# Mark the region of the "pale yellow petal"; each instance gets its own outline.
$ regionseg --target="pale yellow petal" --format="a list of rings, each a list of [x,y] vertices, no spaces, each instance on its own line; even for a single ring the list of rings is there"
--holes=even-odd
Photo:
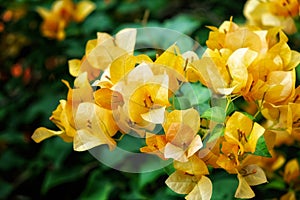
[[[248,143],[246,144],[245,145],[245,151],[251,152],[254,153],[256,149],[256,145],[259,138],[262,137],[263,137],[263,135],[265,131],[265,130],[262,126],[257,123],[254,123],[252,130],[248,139]]]
[[[165,106],[163,106],[163,107],[155,109],[150,109],[150,111],[146,113],[141,114],[141,117],[145,120],[152,123],[157,124],[162,124],[164,122],[165,116]]]
[[[82,22],[94,9],[95,11],[96,5],[92,2],[87,0],[83,0],[79,2],[78,2],[76,6],[75,13],[73,15],[74,20],[78,22]]]
[[[62,131],[55,131],[48,129],[44,127],[41,127],[36,129],[31,137],[36,143],[38,143],[44,140],[53,136],[58,136],[62,134],[64,132]]]
[[[189,174],[198,175],[205,175],[209,174],[207,166],[204,161],[197,156],[198,155],[192,155],[194,156],[189,157],[187,162],[180,162],[175,160],[173,165],[175,169],[185,172]]]
[[[169,67],[177,71],[178,73],[183,74],[184,64],[184,60],[180,53],[179,48],[175,45],[173,45],[170,47],[165,51],[157,58],[155,62],[156,64],[160,64],[164,66]]]
[[[235,193],[235,198],[252,198],[256,195],[255,194],[245,179],[242,175],[238,174],[238,178],[239,182],[238,187]]]
[[[196,135],[192,142],[190,144],[187,151],[187,157],[189,157],[196,153],[199,150],[203,147],[203,144],[200,136],[198,135]]]
[[[284,179],[286,183],[291,183],[289,182],[295,181],[299,178],[300,174],[300,167],[297,159],[293,159],[289,161],[288,161],[285,167],[284,172]]]
[[[125,54],[124,54],[112,61],[112,62],[109,69],[110,69],[110,76],[112,83],[117,83],[120,79],[124,78],[127,73],[128,73],[133,69],[134,69],[136,63],[136,59],[133,55]]]
[[[178,171],[173,172],[168,178],[165,183],[166,183],[168,187],[177,193],[182,194],[187,194],[191,192],[194,188],[196,185],[198,181],[198,178],[195,177],[190,175],[184,174],[184,172]]]
[[[82,150],[87,150],[87,147],[92,148],[91,144],[96,145],[107,144],[112,151],[116,145],[116,143],[111,137],[117,132],[118,128],[114,121],[111,111],[100,107],[95,104],[86,102],[79,104],[76,114],[75,119],[76,129],[81,131],[77,132],[76,141],[78,146],[74,146],[74,148]],[[96,142],[92,142],[93,139]]]
[[[261,49],[262,45],[259,36],[252,31],[246,28],[240,28],[239,30],[226,34],[225,41],[225,48],[228,48],[234,51],[240,48],[248,48],[254,51],[259,52]]]
[[[300,62],[300,53],[296,51],[292,50],[291,53],[291,58],[288,64],[288,65],[285,66],[284,70],[289,71],[287,70],[291,70],[298,66]]]
[[[131,54],[133,54],[134,49],[136,41],[137,30],[133,28],[127,28],[120,31],[116,34],[116,38],[115,43],[116,41],[117,46],[123,49],[127,52]]]
[[[207,200],[211,199],[212,193],[212,184],[211,180],[207,177],[205,176],[201,176],[201,178],[197,183],[195,187],[193,189],[185,198],[185,199],[190,200]]]
[[[251,50],[247,48],[240,48],[232,53],[228,59],[227,62],[228,67],[232,80],[230,86],[234,88],[233,93],[235,93],[239,92],[246,86],[248,78],[248,69],[247,71],[248,66],[252,63],[257,56],[257,52]]]
[[[73,60],[69,60],[68,63],[69,68],[69,72],[72,76],[76,77],[78,76],[80,72],[81,62],[79,59],[71,59]]]
[[[254,164],[246,166],[242,169],[244,173],[246,173],[247,174],[243,175],[247,183],[251,186],[259,185],[267,182],[267,179],[265,173],[262,168]]]
[[[185,151],[181,148],[172,144],[173,143],[167,143],[164,150],[164,157],[167,158],[171,158],[178,161],[183,162],[187,162],[188,160],[185,154]]]

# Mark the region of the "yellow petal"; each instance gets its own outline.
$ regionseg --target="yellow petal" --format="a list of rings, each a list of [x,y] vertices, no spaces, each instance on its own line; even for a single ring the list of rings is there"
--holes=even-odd
[[[222,73],[212,58],[208,57],[204,57],[192,63],[195,68],[197,69],[200,82],[206,86],[212,89],[217,93],[219,93],[218,89],[221,89],[229,87],[228,82],[229,84],[229,78],[227,81],[226,75],[227,71],[226,73]],[[223,66],[219,67],[222,68],[222,67]],[[225,68],[225,63],[224,66]]]
[[[288,162],[285,167],[284,172],[284,179],[286,183],[291,183],[293,181],[299,180],[298,179],[300,175],[300,169],[299,164],[297,159],[293,159],[289,161]]]
[[[207,200],[211,199],[212,193],[212,183],[210,179],[205,176],[201,176],[201,178],[197,183],[195,187],[193,189],[185,198],[185,199],[190,200]]]
[[[72,98],[67,100],[71,100],[73,102],[88,102],[93,100],[93,90],[88,80],[87,76],[87,72],[82,72],[74,81],[74,89],[72,89]]]
[[[41,128],[36,129],[31,137],[36,143],[38,143],[44,140],[53,136],[59,136],[66,142],[72,142],[73,138],[66,135],[65,135],[64,131],[54,131],[43,127],[39,127]]]
[[[51,16],[51,12],[47,10],[42,7],[38,7],[37,10],[37,11],[39,14],[44,20]]]
[[[166,120],[163,125],[163,126],[165,133],[167,133],[169,128],[170,127],[172,123],[181,123],[189,126],[194,132],[195,133],[197,133],[200,127],[200,119],[198,111],[194,110],[196,109],[190,108],[192,109],[180,110],[175,110],[167,114],[166,119]]]
[[[185,172],[189,174],[196,175],[205,175],[209,174],[207,166],[202,159],[195,155],[189,157],[187,162],[180,162],[175,160],[174,163],[174,168],[181,171]]]
[[[132,55],[126,54],[117,58],[111,63],[110,70],[110,76],[112,83],[116,83],[121,79],[129,72],[134,68],[136,63],[136,58]]]
[[[296,195],[294,191],[290,191],[279,198],[281,199],[279,200],[297,200],[296,197]]]
[[[261,50],[261,41],[258,35],[246,28],[240,28],[239,30],[226,34],[225,43],[225,48],[228,48],[234,51],[240,48],[248,48],[251,50],[258,52]]]
[[[291,97],[293,94],[295,90],[294,83],[295,85],[295,68],[294,70],[285,72],[286,71],[276,71],[270,72],[270,73],[267,78],[267,84],[271,85],[265,95],[265,99],[267,102],[274,103],[279,103],[284,101]]]
[[[169,67],[177,71],[178,73],[183,74],[184,62],[184,60],[180,53],[179,48],[175,45],[173,45],[170,47],[159,56],[155,61],[156,64],[160,64],[164,66]]]
[[[242,169],[243,173],[245,173],[246,174],[242,174],[247,183],[251,186],[259,185],[267,182],[267,179],[265,173],[261,168],[254,164],[246,166]]]
[[[283,70],[287,71],[291,70],[295,68],[299,65],[300,61],[300,53],[296,51],[294,51],[292,49],[291,54],[291,58],[288,64],[288,66],[287,64]]]
[[[240,144],[240,139],[242,139],[240,135],[242,133],[246,134],[243,136],[248,137],[251,132],[253,123],[251,119],[245,115],[239,112],[234,112],[231,117],[230,117],[226,123],[226,126],[224,134],[225,138],[228,142],[232,142],[238,144]]]
[[[104,70],[110,65],[113,60],[121,55],[127,54],[126,53],[126,51],[118,47],[114,46],[107,46],[104,42],[96,47],[87,55],[87,59],[90,64],[95,68],[97,69]]]
[[[256,149],[256,145],[259,138],[264,134],[265,130],[262,126],[257,123],[254,123],[252,130],[248,139],[248,143],[245,144],[245,151],[247,151],[253,153],[254,153]]]
[[[146,142],[147,146],[140,148],[140,151],[146,153],[150,153],[158,155],[160,158],[165,159],[166,159],[164,156],[164,150],[165,146],[167,143],[166,139],[164,135],[160,135],[152,134],[147,132],[146,135]]]
[[[133,54],[134,49],[136,41],[137,30],[133,28],[125,28],[127,29],[123,29],[116,34],[116,38],[115,43],[116,41],[117,46],[123,49],[127,52],[131,54]]]
[[[69,68],[69,72],[72,76],[77,77],[79,74],[81,65],[81,61],[78,59],[71,59],[73,60],[69,60],[68,63]]]
[[[145,120],[152,123],[157,124],[162,124],[164,122],[165,116],[165,106],[163,106],[163,107],[155,109],[150,109],[150,111],[146,113],[141,114],[141,117]]]
[[[110,150],[114,149],[116,143],[111,137],[117,132],[118,128],[114,121],[111,111],[100,107],[95,104],[87,102],[79,104],[76,114],[75,119],[76,128],[78,129],[76,136],[76,142],[74,137],[74,149],[78,151],[84,151],[99,145],[106,144],[109,146]]]
[[[198,135],[196,135],[193,140],[190,144],[187,151],[187,157],[189,157],[196,153],[199,150],[203,147],[203,144],[200,136]]]
[[[226,34],[222,32],[220,32],[217,30],[213,31],[212,30],[209,34],[209,38],[206,42],[207,47],[211,49],[219,49],[224,48],[225,38]]]
[[[238,92],[246,86],[248,78],[248,72],[247,68],[254,60],[257,56],[257,52],[247,49],[249,48],[240,48],[232,53],[229,58],[228,57],[227,63],[232,80],[230,86],[234,88],[233,93],[237,93]]]
[[[91,39],[93,40],[88,40],[87,44],[86,42],[85,52],[85,56],[87,56],[97,45],[98,40],[96,39]],[[111,37],[111,36],[107,34],[107,36],[106,34],[107,38]]]
[[[238,187],[235,193],[235,198],[252,198],[256,195],[255,194],[245,179],[242,175],[238,174],[238,178],[239,182]]]
[[[73,17],[76,22],[82,22],[94,9],[95,11],[96,5],[92,2],[87,0],[83,0],[79,2],[78,2],[76,6],[75,13],[74,11]]]
[[[101,88],[99,89],[93,93],[95,101],[95,103],[101,107],[112,110],[112,96],[117,94],[117,92],[115,92],[108,88]],[[114,104],[117,103],[119,102],[114,102]]]
[[[269,49],[268,54],[274,58],[277,56],[279,56],[280,57],[282,61],[281,68],[283,69],[282,65],[283,66],[287,66],[289,63],[292,57],[292,50],[291,52],[290,48],[287,43],[283,42],[280,42],[276,44],[271,48]]]
[[[168,187],[177,193],[182,194],[187,194],[191,192],[193,190],[197,183],[199,179],[197,177],[185,174],[183,172],[179,171],[175,171],[175,172],[171,174],[168,178],[165,183],[166,183]]]
[[[186,155],[185,154],[185,150],[179,147],[174,145],[171,143],[167,143],[164,150],[164,157],[167,158],[171,158],[178,161],[183,162],[187,162],[188,160]]]

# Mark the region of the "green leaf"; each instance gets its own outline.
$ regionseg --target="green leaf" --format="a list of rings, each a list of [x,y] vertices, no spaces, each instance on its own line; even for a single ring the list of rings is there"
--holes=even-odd
[[[247,112],[240,112],[242,113],[252,120],[253,121],[255,121],[255,117],[250,114]]]
[[[112,19],[107,15],[103,13],[99,13],[95,12],[88,16],[87,18],[83,23],[82,27],[82,31],[86,34],[91,34],[91,33],[95,34],[98,31],[103,31],[107,30],[111,28],[113,24]]]
[[[58,168],[62,166],[64,162],[68,155],[70,155],[73,149],[72,148],[72,143],[68,143],[64,142],[61,138],[57,137],[55,138],[51,138],[45,141],[40,152],[40,157],[45,159],[45,158],[53,161],[54,168]]]
[[[118,143],[118,147],[126,151],[131,152],[140,153],[140,148],[144,146],[146,146],[145,139],[143,138],[135,137],[129,134],[126,134]]]
[[[202,118],[213,121],[220,123],[224,123],[226,116],[225,110],[221,107],[215,106],[217,107],[212,107],[208,109],[203,113],[202,112],[201,118]]]
[[[201,111],[201,107],[205,107],[208,105],[208,102],[210,98],[211,94],[208,88],[204,87],[200,82],[195,82],[197,83],[183,83],[182,85],[172,98],[170,98],[170,101],[176,109],[187,109],[193,107],[200,107],[196,110],[200,109]]]
[[[212,198],[210,199],[219,200],[232,200],[236,189],[238,185],[238,181],[233,178],[225,177],[221,178],[223,179],[217,179],[213,181],[213,187]]]
[[[277,179],[271,179],[269,183],[263,186],[265,190],[266,189],[272,189],[281,190],[285,190],[286,186],[285,181],[284,183],[283,179],[279,178]]]
[[[165,167],[164,168],[165,174],[166,172],[169,176],[170,175],[175,172],[175,167],[174,169],[173,163],[169,165],[168,165]]]
[[[165,21],[164,27],[166,28],[175,30],[185,34],[190,34],[194,32],[201,24],[199,20],[194,19],[192,16],[184,14],[182,14],[175,16],[175,17]]]
[[[164,170],[160,169],[160,170],[153,171],[151,172],[141,173],[139,177],[139,187],[142,188],[148,184],[155,181],[157,178],[164,174],[165,174]]]
[[[272,157],[267,147],[265,139],[263,135],[258,139],[256,146],[256,149],[254,153],[252,154],[260,156],[267,157],[271,158]]]
[[[42,193],[44,194],[52,188],[59,185],[77,180],[78,178],[82,176],[82,171],[80,166],[72,166],[71,168],[67,168],[67,167],[61,169],[57,169],[52,171],[48,171],[48,172],[45,177],[42,187]]]
[[[213,96],[211,99],[211,103],[212,107],[221,107],[225,110],[226,108],[226,115],[230,115],[232,113],[236,110],[237,110],[237,109],[233,102],[227,102],[229,101],[225,98],[217,96]]]
[[[7,182],[0,180],[0,199],[8,199],[9,194],[11,193],[13,189],[13,185]]]
[[[103,179],[104,174],[103,173],[101,170],[97,169],[93,171],[89,177],[86,187],[80,197],[80,199],[87,200],[91,199],[104,200],[108,199],[109,197],[110,192],[112,191],[114,187],[112,182],[110,182],[107,180]]]
[[[211,142],[215,140],[224,135],[225,126],[222,124],[217,124],[213,129],[210,134],[207,142]]]

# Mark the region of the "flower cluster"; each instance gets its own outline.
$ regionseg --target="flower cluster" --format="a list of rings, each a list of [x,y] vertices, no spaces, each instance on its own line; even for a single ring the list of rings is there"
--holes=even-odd
[[[255,196],[251,187],[267,182],[263,162],[266,157],[271,157],[272,149],[282,135],[299,140],[300,101],[299,96],[300,89],[295,87],[295,67],[300,63],[300,54],[290,49],[287,43],[287,37],[280,28],[262,30],[256,27],[241,27],[230,20],[223,23],[219,28],[212,26],[207,43],[207,48],[200,58],[193,50],[182,53],[176,43],[154,58],[144,54],[138,54],[134,51],[137,29],[125,29],[117,33],[115,37],[105,33],[99,32],[96,39],[88,41],[84,56],[80,59],[69,60],[69,71],[75,78],[73,88],[67,81],[63,81],[69,90],[66,100],[62,100],[50,118],[60,130],[55,131],[42,127],[35,131],[32,137],[37,143],[52,136],[59,136],[67,142],[73,142],[74,150],[83,151],[106,144],[112,152],[124,135],[131,134],[145,140],[145,146],[140,148],[141,153],[153,154],[164,160],[172,159],[174,170],[166,181],[167,186],[179,194],[187,194],[186,199],[211,199],[213,185],[209,177],[210,169],[217,168],[226,170],[229,174],[236,174],[239,184],[235,194],[235,198],[251,198]],[[294,170],[292,176],[287,172],[287,181],[298,175]],[[200,95],[204,89],[210,89],[209,95]],[[239,106],[241,101],[248,106]]]
[[[247,19],[249,24],[267,28],[274,27],[281,27],[286,33],[291,34],[297,32],[297,29],[294,20],[299,18],[300,4],[299,0],[248,0],[245,5],[244,10],[244,14]]]
[[[65,29],[71,21],[77,22],[81,22],[95,9],[95,5],[93,2],[86,0],[81,1],[76,4],[71,1],[73,0],[58,0],[53,3],[51,10],[48,10],[42,7],[38,7],[37,11],[43,19],[43,23],[41,25],[41,31],[44,36],[52,39],[63,40],[65,37]]]

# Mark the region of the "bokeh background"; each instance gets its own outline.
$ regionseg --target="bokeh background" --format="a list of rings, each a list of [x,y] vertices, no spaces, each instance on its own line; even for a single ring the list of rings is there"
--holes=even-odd
[[[56,129],[49,119],[59,100],[65,98],[68,90],[61,80],[67,80],[72,83],[73,79],[69,74],[67,60],[75,58],[81,58],[84,53],[85,45],[88,40],[96,38],[96,32],[107,32],[113,35],[121,29],[127,27],[143,27],[152,26],[173,29],[188,35],[204,46],[210,30],[205,26],[218,26],[225,20],[229,20],[232,15],[235,23],[242,23],[246,20],[243,15],[244,0],[206,0],[202,1],[192,0],[101,0],[93,1],[96,6],[95,10],[79,23],[71,21],[65,29],[66,37],[62,40],[50,39],[42,35],[40,27],[43,21],[37,10],[38,6],[50,9],[53,1],[47,0],[1,0],[0,9],[0,151],[0,199],[30,200],[35,199],[89,199],[93,200],[120,199],[182,199],[182,196],[171,191],[164,183],[167,177],[166,169],[144,174],[132,174],[113,170],[99,162],[88,152],[74,152],[71,144],[65,143],[59,138],[54,137],[38,144],[31,140],[31,136],[35,129],[41,126]],[[235,177],[217,170],[211,177],[214,185],[213,199],[232,199],[238,183]],[[257,199],[275,199],[288,191],[286,183],[277,181],[254,188]],[[300,37],[298,33],[291,36],[289,44],[293,50],[300,50]],[[282,151],[288,155],[292,151],[294,156],[300,157],[296,147],[283,146]]]

